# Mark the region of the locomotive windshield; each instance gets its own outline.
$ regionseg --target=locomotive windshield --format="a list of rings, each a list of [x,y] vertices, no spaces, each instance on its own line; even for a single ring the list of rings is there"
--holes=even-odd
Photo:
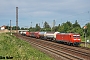
[[[80,38],[80,35],[73,35],[73,38]]]

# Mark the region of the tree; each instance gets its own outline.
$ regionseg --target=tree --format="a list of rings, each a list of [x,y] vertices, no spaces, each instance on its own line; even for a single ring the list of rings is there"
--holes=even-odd
[[[90,37],[90,23],[87,23],[86,26],[88,28],[84,29],[88,31],[86,32],[88,37],[89,35]]]
[[[12,30],[16,30],[16,26],[14,26],[13,25]]]
[[[12,26],[12,30],[16,30],[16,26]],[[6,26],[6,29],[10,30],[10,26]],[[20,29],[19,25],[18,27],[17,27],[19,31]]]
[[[60,32],[64,32],[62,33],[66,32],[68,27],[66,23],[62,23],[58,30]]]
[[[72,29],[71,32],[75,33],[79,33],[82,37],[83,34],[83,32],[82,28],[76,27]]]
[[[10,26],[6,26],[6,29],[10,30]]]
[[[16,26],[14,26],[13,25],[12,30],[16,30]],[[18,25],[17,29],[20,30],[20,27]]]
[[[25,28],[23,27],[21,27],[21,30],[25,30]]]
[[[58,31],[58,26],[56,26],[52,28],[52,31]]]
[[[35,29],[34,27],[30,27],[29,30],[30,31],[32,32],[36,30]]]
[[[50,28],[49,24],[45,21],[44,26],[44,28]]]
[[[35,31],[40,31],[40,26],[37,24],[36,23]]]
[[[67,32],[73,32],[71,31],[73,28],[73,24],[71,22],[67,21],[66,23],[68,27]]]
[[[73,27],[71,26],[73,26],[71,22],[67,21],[66,23],[62,23],[60,27],[60,25],[57,27],[59,27],[58,31],[63,32],[67,33],[65,32],[71,32],[71,30]]]
[[[68,24],[69,27],[72,27],[73,26],[71,22],[67,21],[66,24]]]
[[[73,28],[77,27],[81,28],[77,21],[77,19],[73,25]]]

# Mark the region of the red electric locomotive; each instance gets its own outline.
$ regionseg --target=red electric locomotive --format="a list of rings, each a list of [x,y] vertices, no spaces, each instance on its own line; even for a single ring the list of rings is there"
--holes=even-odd
[[[56,41],[59,41],[65,43],[69,45],[77,46],[81,43],[80,34],[70,33],[60,33],[56,34]]]

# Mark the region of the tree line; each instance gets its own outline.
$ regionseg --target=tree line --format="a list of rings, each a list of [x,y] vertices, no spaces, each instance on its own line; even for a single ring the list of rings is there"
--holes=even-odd
[[[29,31],[58,31],[62,33],[78,33],[82,36],[85,36],[85,32],[87,35],[87,37],[90,36],[90,30],[89,32],[90,28],[90,23],[85,24],[85,26],[87,26],[86,30],[85,28],[84,30],[84,25],[82,28],[80,25],[77,20],[76,20],[74,24],[73,24],[69,21],[66,22],[58,25],[59,26],[50,27],[49,23],[45,21],[43,25],[43,28],[40,27],[39,24],[35,24],[37,25],[35,27],[31,27],[30,26]]]
[[[89,32],[90,28],[90,23],[85,24],[85,26],[88,26],[86,27],[88,28],[84,29],[83,30],[84,26],[82,28],[80,25],[77,21],[77,19],[73,25],[70,21],[68,21],[66,22],[58,25],[58,26],[51,27],[48,22],[45,21],[42,28],[38,25],[40,24],[36,24],[35,27],[26,28],[22,27],[20,28],[18,25],[18,30],[23,30],[36,31],[58,31],[62,33],[78,33],[82,36],[84,36],[85,33],[87,33],[87,36],[90,36],[90,30]],[[12,30],[16,30],[16,26],[14,26],[13,25]],[[5,28],[10,30],[10,26],[5,26],[7,27]]]

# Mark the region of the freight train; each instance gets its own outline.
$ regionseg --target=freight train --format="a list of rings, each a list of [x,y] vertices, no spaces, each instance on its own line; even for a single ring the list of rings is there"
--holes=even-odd
[[[19,34],[25,35],[31,37],[40,39],[49,40],[57,42],[63,43],[68,45],[79,46],[81,42],[80,35],[81,34],[73,33],[67,33],[53,32],[22,32]]]

